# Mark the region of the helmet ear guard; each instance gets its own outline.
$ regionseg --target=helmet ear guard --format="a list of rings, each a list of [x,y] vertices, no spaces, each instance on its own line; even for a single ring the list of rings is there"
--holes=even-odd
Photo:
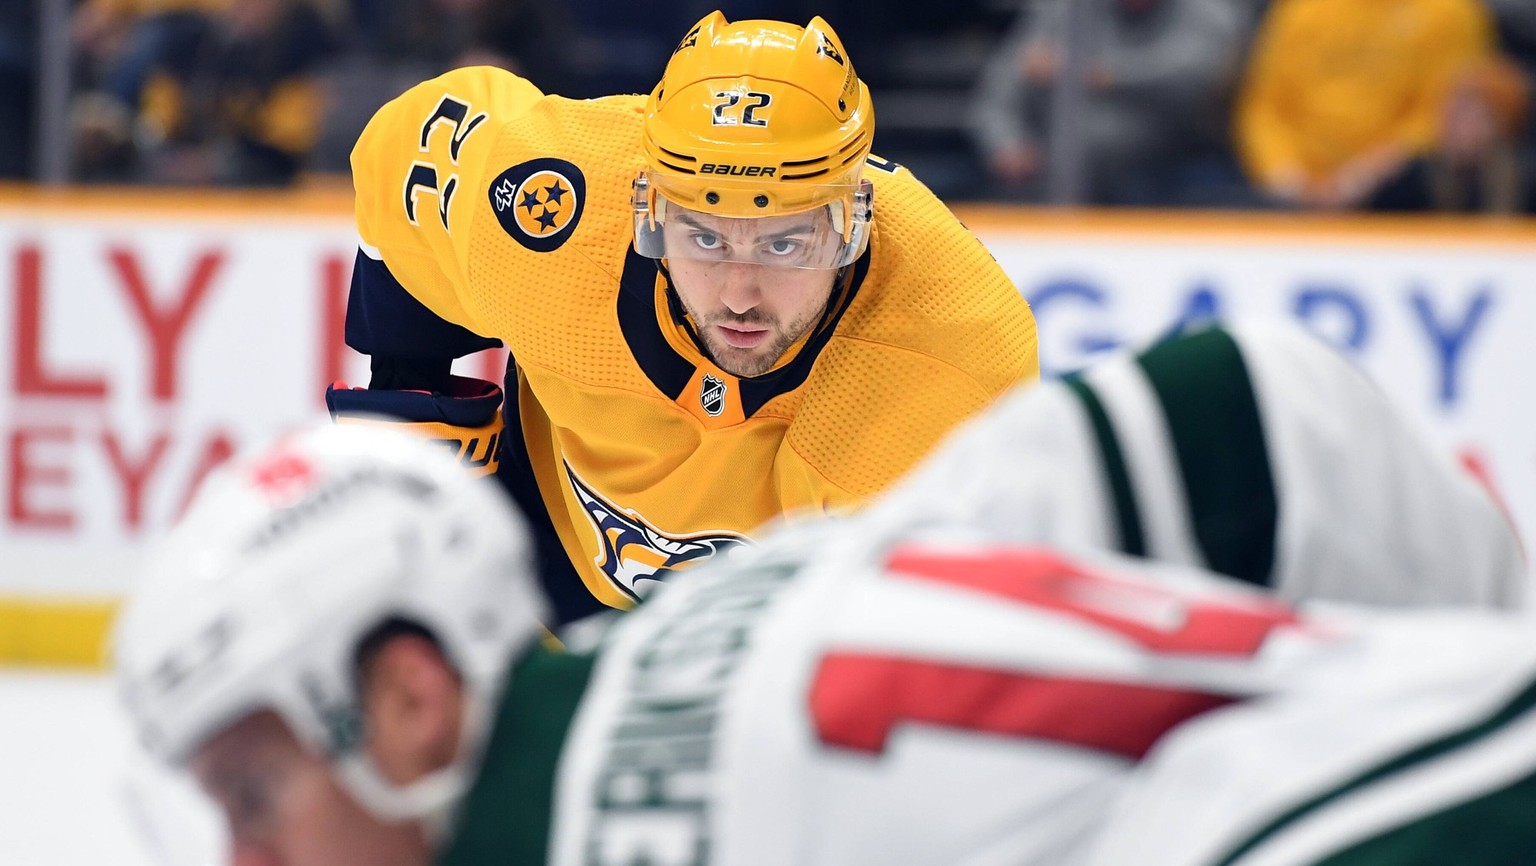
[[[873,218],[873,183],[867,180],[861,180],[857,189],[848,201],[833,202],[830,206],[832,210],[833,224],[841,227],[844,245],[857,251],[843,264],[850,264],[862,254],[868,243],[869,226]]]
[[[632,183],[632,206],[635,236],[634,247],[637,252],[646,257],[656,259],[665,258],[665,243],[661,227],[664,220],[665,199],[659,198],[643,170]]]

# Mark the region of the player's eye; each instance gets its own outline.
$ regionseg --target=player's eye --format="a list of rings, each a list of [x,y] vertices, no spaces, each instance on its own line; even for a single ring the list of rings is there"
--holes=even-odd
[[[789,257],[801,251],[805,245],[803,241],[791,238],[777,238],[767,243],[767,250],[771,255],[779,257]]]
[[[713,232],[701,231],[697,231],[691,234],[691,239],[700,249],[708,251],[714,251],[719,249],[722,245],[721,237]]]

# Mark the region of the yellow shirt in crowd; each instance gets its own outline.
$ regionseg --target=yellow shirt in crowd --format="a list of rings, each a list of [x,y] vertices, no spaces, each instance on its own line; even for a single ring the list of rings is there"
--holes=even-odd
[[[1353,159],[1383,148],[1398,146],[1408,155],[1424,153],[1435,143],[1443,96],[1457,73],[1492,50],[1492,22],[1478,0],[1277,0],[1259,31],[1236,114],[1238,151],[1251,178],[1261,184],[1290,169],[1300,169],[1313,181],[1331,174]]]

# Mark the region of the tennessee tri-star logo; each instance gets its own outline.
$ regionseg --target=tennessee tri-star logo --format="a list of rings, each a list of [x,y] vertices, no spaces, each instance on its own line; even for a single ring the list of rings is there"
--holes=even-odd
[[[543,158],[522,163],[501,173],[491,184],[489,198],[499,221],[505,231],[522,245],[539,252],[548,252],[559,247],[571,234],[580,218],[584,204],[585,187],[583,175],[574,164],[559,159]]]
[[[515,216],[517,225],[531,237],[546,236],[567,222],[574,211],[572,192],[568,179],[555,172],[543,171],[535,174],[523,182],[513,195],[516,199]]]
[[[593,560],[615,587],[629,597],[638,600],[650,589],[642,581],[662,581],[671,572],[693,567],[733,547],[747,542],[747,538],[737,533],[721,531],[683,535],[667,534],[657,529],[632,511],[617,507],[599,495],[566,464],[567,478],[598,536],[601,554]]]

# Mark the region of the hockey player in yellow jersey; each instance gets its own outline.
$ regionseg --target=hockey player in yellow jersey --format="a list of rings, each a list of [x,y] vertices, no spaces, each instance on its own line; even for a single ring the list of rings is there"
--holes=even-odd
[[[684,35],[652,94],[576,101],[542,93],[532,84],[498,68],[463,68],[418,85],[382,108],[364,131],[352,156],[360,245],[347,316],[347,343],[373,358],[369,388],[332,387],[327,403],[340,421],[382,415],[454,445],[465,462],[497,473],[535,525],[544,587],[558,622],[634,601],[666,573],[710,559],[784,514],[834,512],[864,504],[914,463],[950,429],[1012,386],[1038,376],[1034,322],[1026,303],[987,251],[909,171],[870,154],[874,125],[870,95],[827,22],[728,21],[716,11]],[[511,352],[504,387],[449,374],[451,359],[500,344]]]

